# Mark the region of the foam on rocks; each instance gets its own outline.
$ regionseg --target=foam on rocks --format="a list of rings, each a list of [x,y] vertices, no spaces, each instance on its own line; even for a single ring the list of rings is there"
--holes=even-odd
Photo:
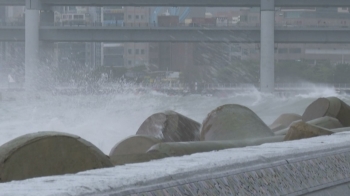
[[[68,174],[89,170],[109,167],[113,166],[111,162],[107,156],[91,143],[77,136],[69,134],[57,132],[41,132],[37,133],[29,134],[19,137],[0,146],[0,182],[6,182],[16,180],[20,180],[37,177],[57,175]]]
[[[200,123],[197,122],[191,119],[176,112],[172,111],[165,111],[165,112],[153,114],[144,121],[138,130],[136,134],[139,135],[146,135],[161,139],[164,142],[171,142],[194,141],[198,141],[199,137]]]
[[[269,127],[251,110],[248,108],[240,105],[234,104],[228,104],[219,107],[208,114],[208,115],[204,121],[201,131],[201,140],[205,141],[224,140],[237,140],[255,138],[260,138],[273,136],[273,134]]]

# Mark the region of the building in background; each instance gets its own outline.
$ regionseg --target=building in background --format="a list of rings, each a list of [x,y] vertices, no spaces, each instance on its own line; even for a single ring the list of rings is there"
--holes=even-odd
[[[219,67],[229,65],[232,61],[247,60],[260,60],[260,45],[255,43],[245,44],[215,43],[163,43],[55,43],[55,53],[57,65],[65,69],[80,67],[81,68],[94,69],[102,65],[107,66],[122,66],[131,67],[143,65],[155,65],[159,70],[185,72],[194,67],[209,66]],[[198,26],[243,26],[260,27],[260,8],[189,8],[129,7],[84,7],[66,6],[64,7],[54,7],[54,21],[62,25],[76,25],[85,24],[92,25],[136,27],[187,25]],[[310,27],[327,28],[331,27],[346,28],[350,27],[350,15],[348,7],[332,8],[304,8],[276,8],[275,19],[277,27],[293,28],[298,27]],[[315,63],[326,60],[335,63],[350,63],[350,44],[275,44],[276,62],[305,60]],[[0,68],[3,73],[19,67],[24,67],[24,43],[16,42],[0,43]],[[24,7],[0,7],[0,22],[19,23],[24,22]]]
[[[101,65],[106,66],[112,67],[115,66],[124,66],[124,44],[122,43],[102,43],[101,48]],[[118,26],[122,27],[124,24],[124,11],[125,11],[124,7],[118,6],[114,6],[116,7],[103,7],[101,10],[102,13],[101,20],[103,26]]]
[[[17,78],[13,77],[16,79],[20,77],[19,75],[23,74],[24,68],[24,42],[0,42],[0,83],[5,82],[7,78],[7,74],[12,73],[18,74]],[[0,7],[0,21],[1,25],[6,25],[15,24],[24,25],[24,7],[20,6],[7,6],[5,7]]]
[[[304,8],[277,8],[275,14],[275,23],[276,27],[291,28],[305,27],[324,28],[346,28],[350,27],[350,19],[349,8]],[[350,44],[285,44],[275,43],[275,56],[276,62],[305,60],[315,64],[319,61],[329,61],[334,64],[339,63],[350,63]],[[212,17],[217,17],[231,19],[231,18],[239,20],[236,25],[241,26],[260,27],[260,12],[258,8],[243,8],[239,9],[210,9],[211,11],[209,15]],[[260,44],[250,43],[252,44],[231,44],[229,48],[229,58],[231,61],[244,60],[251,60],[260,61]],[[228,20],[227,22],[231,24]]]
[[[102,43],[90,42],[83,43],[79,42],[73,43],[62,42],[60,43],[55,43],[55,46],[58,60],[58,67],[62,67],[62,69],[68,69],[73,66],[75,70],[76,67],[91,69],[94,69],[102,64]],[[94,23],[101,23],[102,19],[102,13],[101,8],[97,7],[90,7],[68,6],[58,7],[55,10],[55,23],[59,23],[61,25],[75,26],[76,25],[91,25]]]
[[[104,26],[123,26],[124,20],[124,7],[120,6],[116,6],[112,7],[104,7],[102,8],[103,16],[102,20]]]
[[[103,43],[103,65],[106,66],[112,67],[116,66],[120,67],[124,66],[124,44],[116,43]]]
[[[125,43],[124,46],[124,65],[127,67],[139,66],[144,65],[149,65],[149,48],[150,44],[148,43]],[[124,26],[129,27],[145,27],[149,26],[151,8],[149,7],[124,7]]]

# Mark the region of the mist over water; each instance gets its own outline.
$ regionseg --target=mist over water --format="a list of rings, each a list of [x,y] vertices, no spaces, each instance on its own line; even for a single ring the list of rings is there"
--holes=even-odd
[[[223,97],[210,97],[197,95],[179,96],[168,96],[163,94],[151,92],[143,94],[130,93],[124,93],[104,95],[76,95],[72,96],[64,95],[54,95],[46,93],[40,94],[40,99],[34,99],[28,100],[24,98],[24,93],[18,92],[4,94],[4,101],[0,102],[0,145],[24,134],[42,131],[56,131],[65,132],[77,135],[91,142],[107,154],[115,144],[127,137],[135,134],[141,124],[146,118],[154,113],[169,110],[173,110],[191,118],[201,123],[209,112],[219,106],[226,104],[238,104],[246,106],[253,110],[268,125],[274,121],[280,114],[287,113],[293,113],[302,114],[307,106],[313,101],[320,97],[337,96],[350,105],[350,96],[336,93],[334,89],[328,88],[315,88],[312,92],[290,96],[280,96],[263,94],[252,88],[246,92],[238,93]],[[9,97],[15,97],[17,100],[5,100]]]

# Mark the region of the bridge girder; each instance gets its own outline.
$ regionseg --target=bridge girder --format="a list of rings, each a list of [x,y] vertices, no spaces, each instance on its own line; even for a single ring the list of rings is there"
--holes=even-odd
[[[41,0],[41,4],[49,6],[177,6],[182,6],[189,7],[193,6],[198,7],[260,7],[261,0]],[[350,7],[350,0],[275,0],[275,6],[278,7]],[[0,6],[25,6],[25,0],[0,0]]]
[[[219,42],[242,43],[260,43],[260,28],[235,29],[216,29],[194,28],[105,28],[73,27],[69,28],[63,27],[41,27],[40,32],[40,41],[63,42]],[[341,29],[303,28],[297,29],[277,28],[275,31],[275,43],[350,43],[350,29]],[[0,41],[24,41],[24,27],[0,27]]]

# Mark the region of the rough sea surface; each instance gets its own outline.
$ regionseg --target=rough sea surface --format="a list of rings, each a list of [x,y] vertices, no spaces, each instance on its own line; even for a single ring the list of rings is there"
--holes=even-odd
[[[162,94],[156,92],[138,93],[127,91],[120,93],[100,95],[55,95],[48,93],[39,93],[41,98],[35,99],[27,99],[23,92],[3,92],[3,101],[0,102],[0,145],[24,134],[42,131],[56,131],[65,132],[77,135],[91,142],[108,155],[114,145],[125,138],[135,134],[139,127],[146,118],[154,113],[169,110],[173,110],[191,118],[201,123],[209,112],[219,106],[226,104],[240,104],[248,107],[254,111],[267,125],[271,124],[280,114],[287,113],[291,113],[302,114],[307,106],[319,97],[337,96],[350,105],[350,96],[336,93],[334,89],[328,88],[316,88],[307,93],[284,96],[271,95],[263,94],[252,88],[244,92],[232,94],[224,97],[212,97],[197,95],[175,96],[170,96]]]

